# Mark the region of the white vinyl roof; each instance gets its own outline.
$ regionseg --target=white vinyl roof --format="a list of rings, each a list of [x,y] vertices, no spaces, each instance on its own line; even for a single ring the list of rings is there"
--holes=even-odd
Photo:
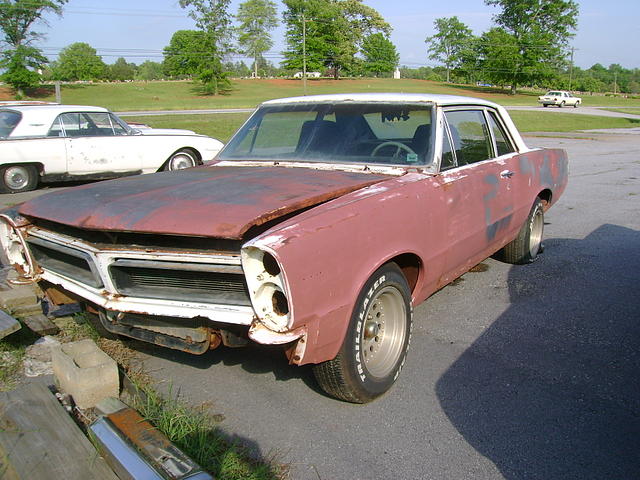
[[[295,103],[336,103],[361,102],[365,103],[369,102],[408,103],[428,103],[442,106],[457,105],[472,105],[498,107],[495,103],[478,98],[462,96],[430,94],[410,93],[354,93],[348,94],[318,95],[294,97],[270,100],[263,103],[262,105],[275,105]]]

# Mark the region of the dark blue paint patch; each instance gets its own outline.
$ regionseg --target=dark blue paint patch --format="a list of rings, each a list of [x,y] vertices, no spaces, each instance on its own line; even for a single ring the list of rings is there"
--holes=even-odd
[[[487,226],[486,231],[487,240],[490,242],[494,240],[498,232],[503,229],[506,229],[510,223],[513,214],[511,214]]]

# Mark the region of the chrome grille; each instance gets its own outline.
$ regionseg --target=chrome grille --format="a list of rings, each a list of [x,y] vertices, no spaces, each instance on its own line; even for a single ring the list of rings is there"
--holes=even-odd
[[[90,255],[82,251],[67,247],[42,239],[33,237],[28,239],[27,243],[32,254],[39,266],[46,270],[59,274],[95,288],[99,288],[103,287],[103,283],[99,275],[92,259]]]
[[[109,271],[114,285],[119,293],[136,297],[190,301],[195,302],[234,305],[251,305],[244,276],[240,266],[228,265],[193,264],[187,263],[155,261],[143,261],[119,259],[110,266]]]

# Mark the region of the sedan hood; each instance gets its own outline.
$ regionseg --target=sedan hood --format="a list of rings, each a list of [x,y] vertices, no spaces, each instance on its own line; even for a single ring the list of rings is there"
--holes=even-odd
[[[217,166],[213,165],[177,171],[131,177],[62,190],[43,195],[21,205],[18,210],[24,216],[44,219],[76,227],[94,230],[121,231],[241,239],[249,228],[385,180],[387,176],[374,174],[316,170],[306,168]]]

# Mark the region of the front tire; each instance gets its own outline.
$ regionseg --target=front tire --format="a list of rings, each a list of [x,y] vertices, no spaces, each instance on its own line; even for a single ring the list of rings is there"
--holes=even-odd
[[[541,199],[537,198],[533,205],[525,224],[521,228],[516,238],[502,249],[502,260],[508,263],[515,264],[525,264],[533,262],[542,250],[542,242],[544,226],[544,209]]]
[[[322,389],[330,395],[339,399],[354,403],[366,403],[385,393],[394,384],[404,364],[409,346],[412,323],[411,296],[408,284],[402,272],[396,264],[389,263],[376,271],[364,285],[358,297],[345,338],[337,356],[333,359],[314,366],[314,374]]]
[[[0,168],[0,193],[19,193],[34,190],[38,184],[38,172],[35,166],[31,165],[8,165]]]
[[[167,161],[165,165],[163,170],[167,171],[171,171],[178,170],[195,166],[197,162],[194,152],[188,149],[181,149],[174,153]]]
[[[574,108],[578,108],[578,107],[580,104],[580,102],[576,102],[574,105]]]

